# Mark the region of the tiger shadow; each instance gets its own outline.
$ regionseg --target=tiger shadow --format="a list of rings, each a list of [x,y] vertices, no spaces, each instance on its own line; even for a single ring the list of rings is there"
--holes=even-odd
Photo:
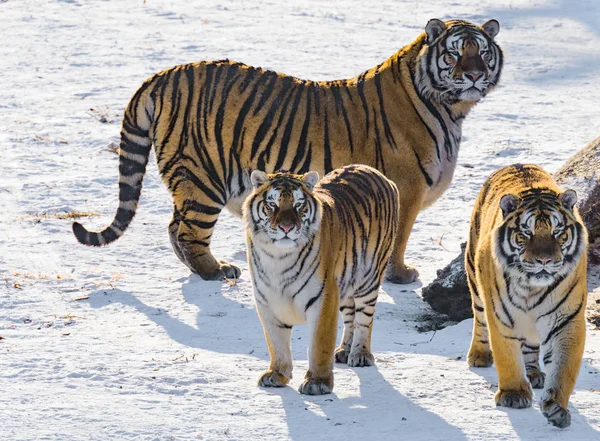
[[[421,434],[423,417],[411,421],[416,412],[427,417],[427,439],[466,439],[464,433],[438,415],[423,408],[404,395],[385,379],[379,368],[355,369],[360,382],[360,395],[340,399],[333,395],[322,397],[301,396],[291,387],[268,392],[280,395],[286,415],[290,437],[296,440],[307,440],[307,426],[315,431],[315,440],[326,430],[336,431],[345,429],[372,438],[373,424],[363,427],[364,421],[382,421],[382,409],[393,409],[390,417],[385,417],[385,431],[391,440],[399,433]],[[237,288],[214,282],[205,282],[193,275],[182,279],[181,290],[185,302],[198,308],[193,326],[162,308],[150,306],[131,292],[117,289],[101,290],[90,294],[88,302],[93,308],[102,308],[111,303],[119,303],[131,307],[165,330],[169,337],[185,346],[229,354],[249,355],[258,359],[267,367],[268,359],[262,327],[254,309],[245,302],[241,302]],[[387,296],[382,296],[382,302],[378,303],[374,328],[373,349],[376,357],[386,352],[400,357],[404,354],[432,354],[465,363],[465,356],[470,341],[467,329],[454,334],[454,341],[437,341],[435,332],[416,334],[413,328],[415,315],[426,309],[416,291],[419,285],[401,286],[384,284],[383,289]],[[299,365],[306,365],[307,335],[305,326],[294,327],[293,347],[296,376],[302,374]],[[517,433],[525,435],[537,418],[543,428],[545,420],[538,410],[535,418],[530,411],[508,410],[509,416]],[[572,406],[573,423],[585,434],[598,434]],[[473,370],[493,385],[496,374],[494,368]],[[307,409],[318,406],[325,418]],[[341,369],[352,369],[342,365],[335,365],[339,375]],[[600,374],[595,379],[595,388],[599,388]],[[472,327],[470,321],[465,328]],[[421,305],[415,311],[414,305]],[[256,371],[257,377],[262,367]]]
[[[238,286],[230,286],[226,283],[204,281],[199,276],[192,274],[181,279],[181,295],[186,305],[197,309],[194,322],[187,322],[170,313],[167,308],[152,306],[144,301],[143,296],[119,288],[97,290],[89,295],[88,304],[94,308],[102,308],[112,303],[118,303],[131,307],[164,330],[171,339],[185,346],[227,354],[248,354],[261,359],[268,359],[263,329],[253,305],[253,300]],[[401,324],[396,334],[406,333],[420,312],[428,309],[415,290],[420,284],[400,285],[385,284],[387,293],[394,299],[393,303],[378,303],[376,310],[377,319]],[[306,325],[294,327],[294,339],[306,339]],[[402,350],[402,343],[395,342],[387,350]],[[247,279],[242,279],[237,282],[242,285],[251,282]],[[341,320],[338,329],[338,340],[341,336]],[[175,294],[172,301],[181,304]],[[230,326],[238,322],[241,326]],[[375,323],[376,330],[380,324]],[[412,340],[408,339],[407,347]],[[248,273],[244,272],[242,278]],[[243,326],[244,332],[240,332]]]
[[[424,302],[420,305],[413,299],[419,295],[407,295],[411,288],[415,289],[419,286],[397,286],[384,283],[382,288],[395,304],[387,302],[377,302],[377,319],[374,325],[374,352],[400,352],[404,354],[428,354],[440,356],[452,363],[453,361],[466,364],[466,357],[470,343],[473,323],[472,319],[452,325],[440,330],[415,335],[415,332],[402,332],[406,327],[413,326],[418,319],[413,306],[420,307],[421,313],[427,314],[429,308]],[[541,390],[536,390],[533,409],[520,410],[497,407],[498,411],[506,412],[519,439],[529,439],[536,436],[542,430],[548,432],[549,437],[559,439],[565,432],[550,425],[539,409]],[[569,432],[574,431],[578,434],[573,439],[595,439],[599,437],[600,431],[591,425],[571,400],[569,407],[571,412],[572,422]],[[593,366],[591,360],[584,358],[574,393],[590,390],[600,390],[600,370]],[[495,367],[489,368],[467,368],[472,372],[478,375],[485,381],[483,385],[487,384],[491,385],[489,400],[493,407],[493,396],[497,387],[497,375]],[[600,278],[593,276],[588,284],[591,291],[599,286]],[[399,308],[395,305],[403,305],[408,303],[416,303],[408,308]],[[588,407],[584,402],[582,409]],[[413,311],[407,313],[406,309]]]
[[[143,301],[141,296],[117,288],[109,290],[104,289],[91,293],[88,300],[89,305],[94,308],[102,308],[110,304],[119,303],[133,308],[165,331],[171,339],[187,347],[201,349],[227,354],[245,354],[264,359],[269,358],[266,354],[262,327],[254,309],[241,302],[234,300],[236,287],[217,282],[205,282],[194,274],[182,279],[181,291],[184,300],[188,306],[194,306],[198,308],[193,325],[173,315],[166,308],[150,306]],[[240,326],[231,325],[239,322]]]
[[[334,394],[322,396],[308,396],[298,394],[293,387],[265,390],[268,394],[280,395],[285,413],[290,439],[298,441],[310,439],[322,439],[328,435],[361,439],[417,439],[441,439],[464,440],[468,439],[463,431],[436,413],[421,406],[412,399],[411,392],[403,393],[384,376],[383,369],[389,369],[389,375],[395,376],[401,368],[404,354],[456,355],[456,351],[450,348],[441,349],[429,345],[432,334],[417,334],[414,329],[416,318],[429,309],[417,293],[420,282],[408,285],[395,285],[384,282],[382,289],[384,294],[377,303],[373,331],[373,351],[377,361],[377,366],[366,368],[352,368],[342,364],[335,364],[334,373],[336,384]],[[303,333],[294,331],[293,355],[295,368],[295,377],[302,374],[300,367],[306,368],[306,343],[295,338]],[[335,392],[353,387],[357,376],[358,386],[357,395],[341,398]],[[423,384],[424,394],[436,394],[430,386]],[[338,339],[341,334],[341,318],[339,318]]]
[[[534,389],[534,394],[532,407],[525,409],[515,409],[503,407],[496,407],[497,411],[506,413],[519,439],[528,439],[545,434],[551,438],[564,439],[564,430],[553,427],[542,414],[539,405],[542,393],[542,389]],[[580,413],[573,401],[573,397],[576,397],[578,392],[600,388],[600,371],[594,367],[589,361],[584,359],[580,371],[573,394],[569,403],[569,408],[571,415],[571,425],[568,430],[570,439],[599,439],[600,431],[590,425],[586,417]],[[497,390],[497,372],[494,366],[487,368],[469,368],[472,372],[483,378],[490,386],[490,390],[494,395]],[[494,400],[491,395],[490,400]]]
[[[466,436],[461,429],[451,424],[440,416],[418,405],[387,381],[377,366],[373,367],[354,369],[359,381],[359,390],[355,396],[340,398],[335,394],[320,396],[301,395],[289,387],[282,389],[271,389],[267,393],[280,396],[285,413],[290,439],[297,441],[328,438],[337,439],[395,439],[466,440]],[[353,368],[336,365],[336,369],[352,370]]]

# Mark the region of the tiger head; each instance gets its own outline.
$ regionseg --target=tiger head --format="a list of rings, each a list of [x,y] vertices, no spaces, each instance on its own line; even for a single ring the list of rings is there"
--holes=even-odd
[[[587,241],[586,230],[575,215],[574,206],[577,201],[576,191],[568,190],[559,194],[549,190],[533,189],[519,195],[505,194],[499,202],[503,217],[501,225],[495,230],[495,240],[496,258],[505,271],[513,276],[526,279],[533,286],[546,286],[563,277],[577,265],[586,247]]]
[[[465,21],[455,20],[445,22],[432,18],[426,25],[425,43],[419,55],[418,66],[416,70],[416,81],[420,94],[430,99],[451,104],[461,101],[477,102],[496,86],[500,77],[503,61],[502,51],[494,40],[499,31],[499,22],[493,19],[488,21],[480,27]]]
[[[253,240],[280,248],[289,248],[300,247],[310,241],[320,227],[322,209],[321,204],[314,196],[312,191],[319,179],[318,173],[310,172],[303,175],[297,175],[286,172],[281,172],[269,174],[256,170],[251,173],[251,180],[254,190],[244,203],[244,215],[247,225],[253,236]]]

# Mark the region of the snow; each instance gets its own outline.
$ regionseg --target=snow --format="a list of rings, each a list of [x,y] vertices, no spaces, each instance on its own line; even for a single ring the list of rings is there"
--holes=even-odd
[[[314,80],[350,77],[382,61],[419,34],[429,18],[460,18],[480,23],[495,17],[502,25],[497,40],[506,53],[501,86],[473,110],[464,124],[464,139],[453,185],[439,201],[420,215],[409,242],[407,260],[419,269],[425,285],[456,255],[466,237],[471,209],[482,182],[497,167],[516,162],[536,162],[552,172],[600,132],[600,5],[594,0],[368,1],[263,1],[205,0],[201,2],[167,1],[0,0],[0,85],[0,144],[2,151],[0,182],[0,353],[0,436],[8,440],[227,440],[404,439],[408,440],[519,439],[600,439],[600,331],[589,329],[582,368],[571,402],[572,426],[564,431],[549,426],[536,404],[529,410],[496,409],[493,400],[497,379],[495,369],[469,369],[465,361],[472,324],[470,320],[434,333],[417,333],[418,317],[430,311],[420,298],[420,284],[402,286],[384,284],[377,308],[373,346],[378,366],[370,368],[335,367],[335,389],[332,395],[313,398],[296,393],[306,367],[306,327],[297,327],[293,334],[295,374],[290,387],[278,390],[258,389],[255,381],[268,362],[266,345],[254,307],[247,268],[242,221],[226,213],[220,217],[212,252],[244,268],[237,286],[203,281],[188,272],[172,252],[166,231],[172,204],[153,163],[148,169],[138,215],[125,235],[109,248],[93,249],[77,245],[65,214],[73,210],[99,214],[82,220],[88,228],[101,228],[109,224],[117,205],[117,156],[107,148],[118,141],[120,119],[126,103],[145,78],[162,69],[190,61],[228,58]]]

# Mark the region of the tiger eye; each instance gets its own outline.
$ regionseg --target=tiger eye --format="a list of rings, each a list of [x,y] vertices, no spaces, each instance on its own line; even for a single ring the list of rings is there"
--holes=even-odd
[[[449,52],[448,51],[445,55],[445,59],[446,63],[450,64],[454,64],[455,63],[457,58],[458,58],[458,54],[453,54]]]
[[[555,236],[557,239],[560,245],[561,246],[562,246],[566,243],[568,239],[568,235],[566,234],[561,234],[564,232],[562,232]]]

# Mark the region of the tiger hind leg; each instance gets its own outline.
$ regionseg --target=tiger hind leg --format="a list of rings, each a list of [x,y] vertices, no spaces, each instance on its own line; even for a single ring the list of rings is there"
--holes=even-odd
[[[539,344],[533,343],[523,342],[521,348],[526,370],[526,374],[531,384],[534,389],[541,389],[544,387],[545,375],[541,370],[539,362]]]
[[[335,351],[335,362],[346,364],[348,361],[348,356],[350,352],[352,344],[354,330],[355,308],[354,297],[349,296],[341,302],[340,311],[343,317],[344,327],[342,338],[339,346]]]
[[[356,293],[354,297],[355,308],[354,329],[352,340],[352,344],[347,362],[349,366],[357,367],[372,366],[375,364],[374,356],[371,351],[371,343],[372,329],[379,285],[378,284],[375,288],[363,293]]]
[[[181,216],[176,207],[174,207],[173,216],[169,224],[168,229],[169,238],[173,249],[176,255],[182,263],[187,264],[185,257],[179,246],[177,239],[177,235],[179,227],[181,220]]]
[[[173,218],[169,226],[169,234],[174,251],[179,258],[192,272],[196,273],[205,280],[237,279],[242,271],[236,266],[223,261],[217,261],[211,252],[210,247],[211,238],[215,224],[223,207],[213,204],[205,203],[195,200],[188,199],[175,208]]]

